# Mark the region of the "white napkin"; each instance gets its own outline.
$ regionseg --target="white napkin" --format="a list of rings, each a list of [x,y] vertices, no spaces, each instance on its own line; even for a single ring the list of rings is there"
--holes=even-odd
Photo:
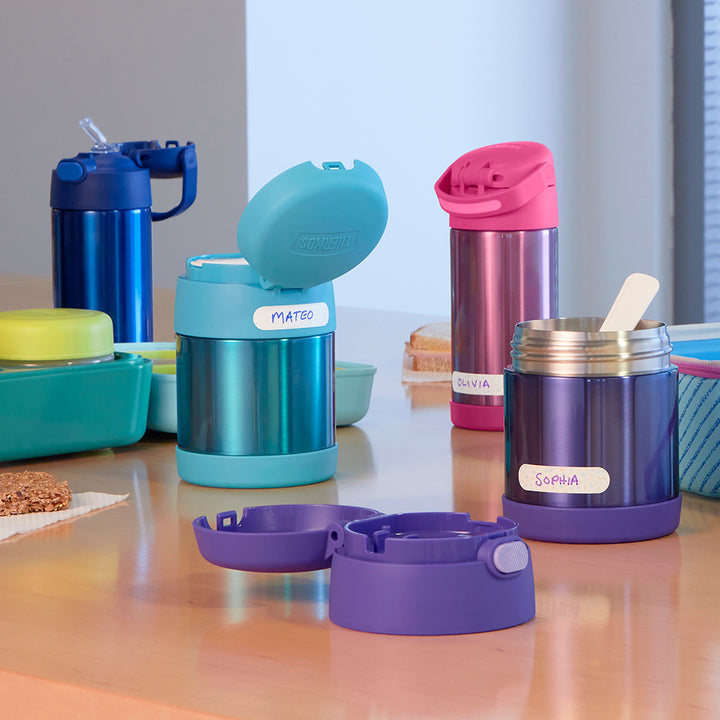
[[[413,363],[412,358],[405,353],[403,356],[403,361],[401,378],[401,382],[406,383],[427,383],[450,382],[452,379],[452,372],[428,371],[417,371],[412,369]]]
[[[73,493],[69,509],[49,512],[37,512],[18,515],[0,517],[0,541],[17,534],[30,532],[61,521],[74,518],[92,511],[108,507],[126,499],[129,494],[117,495],[95,492]]]

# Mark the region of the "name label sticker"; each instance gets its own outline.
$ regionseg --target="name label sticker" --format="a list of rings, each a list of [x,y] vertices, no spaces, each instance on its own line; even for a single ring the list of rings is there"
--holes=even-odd
[[[266,331],[322,327],[328,324],[329,318],[329,309],[327,303],[313,303],[289,305],[265,306],[258,307],[253,314],[253,323],[258,329]]]
[[[610,476],[607,470],[601,467],[570,467],[523,464],[519,470],[519,481],[522,488],[529,491],[552,493],[577,494],[598,494],[607,490],[610,483]]]
[[[466,373],[455,371],[452,375],[452,388],[454,392],[471,395],[500,396],[504,395],[504,377],[502,374],[498,375]]]

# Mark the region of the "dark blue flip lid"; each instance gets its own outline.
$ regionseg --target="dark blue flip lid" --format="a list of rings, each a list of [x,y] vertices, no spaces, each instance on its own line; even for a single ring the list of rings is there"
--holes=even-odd
[[[52,173],[50,204],[52,208],[60,210],[99,211],[125,210],[151,208],[151,178],[183,177],[182,199],[178,205],[169,211],[160,213],[152,212],[152,220],[161,220],[181,213],[192,204],[196,196],[197,176],[197,160],[194,142],[182,146],[176,141],[168,141],[163,148],[157,141],[139,141],[106,146],[100,151],[79,154],[71,158],[62,159]]]
[[[150,170],[138,166],[132,159],[118,151],[103,153],[80,153],[74,157],[61,160],[52,173],[50,205],[54,208],[62,210],[101,211],[147,208],[151,206]]]

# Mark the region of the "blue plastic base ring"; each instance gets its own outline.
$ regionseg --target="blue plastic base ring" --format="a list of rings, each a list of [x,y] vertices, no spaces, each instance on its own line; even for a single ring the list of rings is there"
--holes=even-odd
[[[299,486],[317,483],[331,478],[337,470],[338,446],[336,442],[332,447],[317,451],[280,455],[248,456],[216,455],[192,452],[176,447],[177,470],[181,479],[192,484],[212,487],[233,488],[270,488]]]

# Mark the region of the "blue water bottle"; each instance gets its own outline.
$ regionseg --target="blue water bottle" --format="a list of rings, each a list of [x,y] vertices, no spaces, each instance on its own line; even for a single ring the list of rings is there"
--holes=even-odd
[[[84,118],[79,124],[94,141],[91,151],[60,161],[52,173],[51,189],[54,305],[60,307],[99,310],[108,314],[113,320],[115,342],[143,342],[153,340],[153,305],[151,223],[177,215],[189,207],[195,199],[197,183],[197,162],[194,142],[182,146],[176,141],[168,141],[163,148],[157,141],[109,143],[90,118]],[[183,178],[181,203],[169,211],[160,213],[151,210],[151,178]]]

